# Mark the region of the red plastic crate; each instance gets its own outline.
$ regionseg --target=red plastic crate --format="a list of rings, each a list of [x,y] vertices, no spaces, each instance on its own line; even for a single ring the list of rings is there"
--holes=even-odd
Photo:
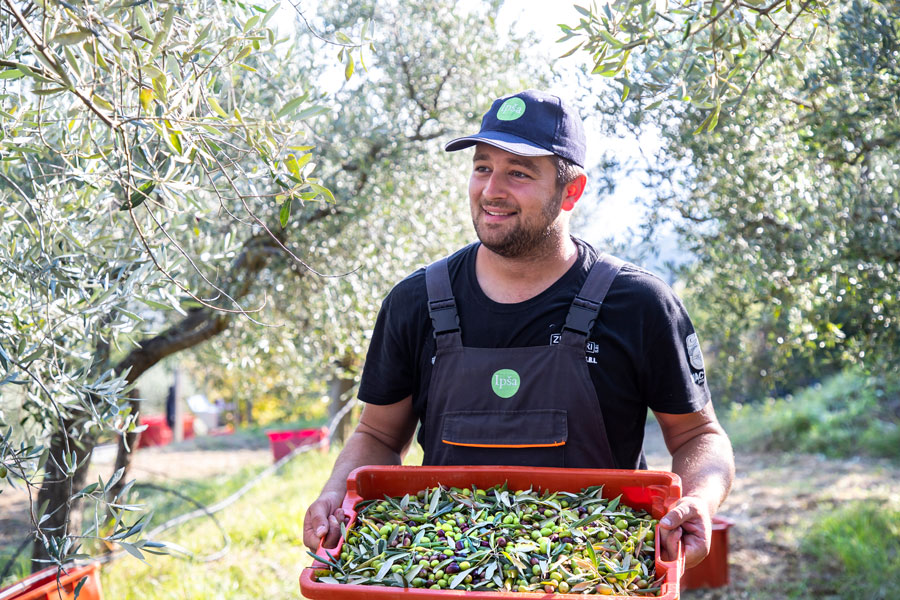
[[[712,519],[712,531],[710,552],[702,562],[684,572],[681,582],[681,590],[686,590],[702,588],[714,588],[726,586],[729,582],[728,555],[728,529],[734,524],[729,519],[717,516]]]
[[[320,444],[323,440],[327,439],[328,431],[327,427],[316,429],[310,429],[283,431],[271,431],[267,432],[275,463],[295,449],[302,446],[316,445]],[[322,451],[327,450],[327,446],[322,446]]]
[[[348,475],[347,490],[342,507],[352,526],[356,518],[355,505],[362,500],[404,495],[441,484],[447,487],[470,487],[487,488],[505,483],[512,489],[525,489],[531,487],[542,490],[577,492],[586,487],[603,484],[603,496],[612,498],[622,494],[622,504],[648,511],[654,519],[660,519],[681,495],[681,480],[673,473],[657,471],[546,468],[510,466],[425,467],[403,466],[367,466],[356,469]],[[303,570],[299,580],[303,597],[317,600],[342,600],[403,598],[437,600],[444,597],[486,600],[522,600],[526,598],[565,598],[583,595],[579,594],[540,594],[520,592],[492,591],[441,590],[321,583],[315,580],[314,569],[325,567],[320,562]],[[658,534],[656,540],[656,574],[665,576],[659,599],[678,600],[680,592],[680,580],[683,570],[683,556],[671,561],[661,561]],[[338,554],[343,543],[341,539],[331,553]],[[614,599],[627,598],[623,596],[605,596]]]
[[[148,427],[139,434],[136,444],[136,448],[155,446],[164,446],[170,444],[174,438],[173,430],[167,424],[165,415],[150,415],[148,416],[141,416],[139,421],[140,425],[145,425]],[[193,426],[194,420],[194,415],[183,415],[183,435],[184,439],[191,439],[194,435],[194,430]]]
[[[162,446],[171,443],[173,437],[173,433],[166,422],[166,417],[163,415],[151,415],[149,416],[141,416],[139,421],[140,425],[145,425],[146,429],[139,434],[136,444],[137,448],[153,446]]]
[[[99,563],[93,563],[88,565],[75,567],[68,567],[64,573],[60,574],[59,586],[57,582],[57,567],[51,567],[40,571],[12,585],[0,590],[0,600],[71,600],[75,598],[74,591],[83,577],[88,577],[79,593],[78,600],[103,600],[99,574]]]

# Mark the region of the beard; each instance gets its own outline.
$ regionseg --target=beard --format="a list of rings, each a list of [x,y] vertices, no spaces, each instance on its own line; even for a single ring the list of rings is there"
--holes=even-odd
[[[480,226],[478,219],[473,217],[473,225],[479,239],[484,246],[493,252],[506,258],[520,258],[542,254],[545,249],[554,248],[559,242],[561,235],[561,227],[557,220],[561,207],[562,193],[546,202],[542,208],[539,222],[533,223],[524,223],[520,221],[510,230],[502,234],[489,231],[488,228]]]

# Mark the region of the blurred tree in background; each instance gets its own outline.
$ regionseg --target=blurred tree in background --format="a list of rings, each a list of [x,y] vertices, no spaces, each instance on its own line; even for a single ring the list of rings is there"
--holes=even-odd
[[[696,259],[683,270],[684,294],[714,363],[711,383],[726,399],[743,400],[784,393],[846,367],[860,363],[876,378],[898,376],[900,337],[897,324],[900,252],[900,108],[897,91],[900,87],[900,5],[896,2],[802,3],[708,2],[671,3],[668,14],[628,21],[614,43],[589,17],[582,22],[596,44],[607,44],[607,56],[625,39],[645,40],[636,46],[646,50],[618,70],[597,72],[619,78],[620,98],[597,98],[598,110],[623,115],[632,131],[657,127],[662,141],[658,152],[632,174],[644,177],[652,217],[644,233],[651,239],[662,222],[675,223],[683,245]],[[601,23],[611,23],[623,15],[648,14],[645,2],[613,2],[613,18],[597,17]],[[682,38],[663,41],[656,29],[664,22]]]
[[[246,375],[237,383],[227,370],[206,369],[209,384],[223,392],[236,382],[242,398],[254,398],[264,393],[267,379],[281,381],[281,412],[287,417],[294,411],[324,410],[322,385],[334,378],[353,379],[358,375],[378,308],[391,286],[409,273],[473,237],[464,190],[466,157],[444,153],[441,144],[471,127],[479,109],[495,97],[534,81],[540,66],[522,68],[515,59],[523,42],[515,37],[499,45],[493,23],[483,15],[497,11],[497,4],[479,4],[467,12],[446,1],[424,2],[327,2],[319,5],[318,16],[329,27],[355,31],[368,19],[373,45],[366,58],[367,72],[356,71],[354,76],[328,98],[339,117],[316,131],[318,168],[325,173],[337,199],[337,212],[310,231],[307,255],[316,264],[328,264],[330,271],[349,274],[341,278],[281,277],[279,269],[291,266],[286,257],[276,258],[263,276],[278,276],[277,292],[266,307],[267,320],[279,327],[232,329],[199,350],[198,363],[225,363]],[[418,19],[415,11],[424,9],[429,19]],[[491,71],[490,81],[480,75]]]

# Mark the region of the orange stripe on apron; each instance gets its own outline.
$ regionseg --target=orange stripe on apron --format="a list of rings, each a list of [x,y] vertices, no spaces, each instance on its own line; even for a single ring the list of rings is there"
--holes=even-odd
[[[522,448],[545,447],[556,447],[566,445],[565,441],[554,442],[550,443],[524,444],[484,444],[468,443],[454,442],[443,439],[442,442],[450,445],[470,447],[495,448]]]

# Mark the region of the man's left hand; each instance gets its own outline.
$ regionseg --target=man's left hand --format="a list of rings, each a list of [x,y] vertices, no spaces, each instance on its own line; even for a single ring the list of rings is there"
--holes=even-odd
[[[685,561],[685,568],[689,568],[697,565],[706,557],[710,549],[712,526],[708,503],[696,497],[687,496],[679,499],[672,508],[659,522],[659,529],[661,537],[660,546],[665,560],[676,560],[678,551],[678,544],[681,540],[684,549]]]

